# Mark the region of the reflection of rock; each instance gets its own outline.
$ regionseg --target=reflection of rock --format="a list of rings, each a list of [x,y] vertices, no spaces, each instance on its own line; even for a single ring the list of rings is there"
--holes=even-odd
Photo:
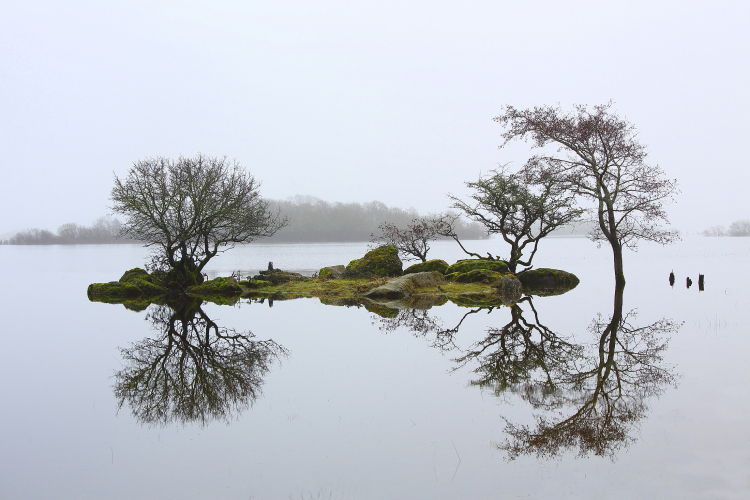
[[[556,295],[567,292],[578,285],[579,280],[574,274],[561,270],[545,268],[532,269],[521,272],[516,275],[523,285],[523,289],[526,294],[541,295]]]
[[[467,273],[474,270],[482,269],[499,272],[500,273],[507,273],[509,270],[507,263],[501,260],[477,259],[462,259],[454,263],[445,270],[445,274],[460,273]]]
[[[370,300],[366,300],[362,303],[366,310],[384,318],[393,318],[397,317],[399,313],[399,309],[393,308]]]
[[[338,265],[334,266],[324,267],[319,270],[318,277],[322,279],[340,279],[344,278],[346,271],[346,267],[342,265]]]
[[[389,281],[383,285],[375,288],[365,294],[365,297],[379,299],[400,299],[409,296],[414,290],[419,288],[434,287],[444,282],[444,277],[440,272],[429,272],[415,273],[402,276]]]
[[[435,271],[444,274],[446,270],[449,267],[448,263],[443,260],[439,259],[434,259],[412,265],[404,270],[404,274],[408,274],[424,272]]]
[[[368,251],[362,258],[351,261],[346,267],[346,275],[349,277],[377,277],[400,276],[402,273],[402,263],[398,256],[398,252],[396,248],[392,246],[382,246],[375,249]]]

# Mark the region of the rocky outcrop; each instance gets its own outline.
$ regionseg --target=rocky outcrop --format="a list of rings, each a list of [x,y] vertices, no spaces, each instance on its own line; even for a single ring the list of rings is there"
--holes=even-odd
[[[372,299],[386,299],[393,300],[402,299],[410,295],[416,289],[437,286],[445,281],[443,275],[438,272],[432,271],[433,272],[414,273],[402,276],[389,281],[383,285],[375,288],[366,293],[365,296]]]
[[[310,279],[298,273],[286,271],[279,269],[269,269],[258,272],[260,273],[252,278],[253,281],[259,280],[269,282],[275,285],[292,281],[298,281],[308,279]]]
[[[435,271],[445,275],[446,270],[449,266],[447,262],[443,260],[439,259],[434,259],[412,265],[404,270],[404,274],[410,274],[415,273]]]
[[[341,279],[345,277],[346,269],[345,265],[338,265],[334,266],[330,266],[321,268],[318,273],[318,277],[322,279]]]
[[[368,251],[362,258],[351,261],[346,267],[346,277],[357,278],[384,277],[399,276],[402,274],[402,263],[398,256],[397,248],[391,246],[382,246],[375,249]]]

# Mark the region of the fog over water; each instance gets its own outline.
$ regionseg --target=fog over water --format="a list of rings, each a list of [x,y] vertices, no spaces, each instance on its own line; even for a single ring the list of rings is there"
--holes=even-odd
[[[122,3],[5,1],[0,19],[0,134],[3,153],[0,163],[0,235],[30,227],[55,228],[66,222],[90,223],[107,211],[113,173],[124,174],[133,161],[152,155],[205,154],[235,157],[263,182],[262,194],[277,200],[303,193],[332,201],[382,201],[388,205],[431,212],[447,208],[446,193],[465,194],[463,183],[503,162],[521,163],[529,152],[524,144],[499,151],[499,127],[491,120],[504,105],[599,103],[615,100],[617,111],[636,124],[655,161],[679,181],[682,192],[671,211],[676,226],[688,232],[750,216],[744,194],[749,177],[744,146],[748,132],[748,36],[749,5],[745,2],[631,2],[614,5],[597,2],[422,2],[132,2]]]

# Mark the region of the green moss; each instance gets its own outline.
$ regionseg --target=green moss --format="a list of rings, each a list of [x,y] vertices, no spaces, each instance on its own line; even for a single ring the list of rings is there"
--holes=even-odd
[[[466,273],[478,269],[484,269],[504,273],[509,271],[507,263],[501,260],[479,259],[462,259],[454,263],[445,270],[445,274],[458,273]]]
[[[253,289],[266,287],[274,285],[272,282],[264,280],[248,279],[249,280],[238,281],[239,285],[244,288],[248,288]]]
[[[493,283],[508,275],[507,273],[499,272],[487,269],[476,269],[463,273],[454,273],[456,276],[452,275],[451,280],[460,283],[475,283],[479,282],[488,284]]]
[[[219,277],[212,280],[208,280],[198,285],[189,286],[187,290],[189,294],[204,296],[216,295],[233,296],[238,296],[242,293],[242,289],[236,280],[231,277]]]
[[[424,262],[415,264],[410,266],[405,270],[404,269],[404,274],[410,274],[414,273],[423,272],[436,271],[445,274],[446,269],[450,266],[444,260],[438,259],[430,260]]]
[[[396,248],[392,246],[381,246],[366,253],[364,257],[351,261],[346,267],[346,274],[350,277],[356,277],[360,278],[371,277],[401,276],[402,272],[402,263],[398,256]]]
[[[122,283],[118,281],[112,281],[114,282],[102,283],[96,283],[90,284],[87,290],[87,294],[89,298],[96,297],[109,297],[114,298],[137,297],[142,295],[141,290],[138,286],[132,283]]]

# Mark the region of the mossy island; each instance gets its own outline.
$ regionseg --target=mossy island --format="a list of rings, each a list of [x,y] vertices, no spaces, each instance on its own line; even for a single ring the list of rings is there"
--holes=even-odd
[[[139,268],[128,270],[117,281],[90,284],[86,293],[91,301],[123,304],[130,309],[141,310],[151,302],[162,303],[183,295],[222,304],[232,304],[242,298],[280,300],[316,297],[325,305],[360,305],[377,314],[391,316],[400,309],[409,308],[424,309],[443,304],[449,301],[461,306],[470,307],[513,304],[524,295],[555,295],[567,292],[580,282],[575,275],[561,270],[544,268],[527,270],[516,274],[510,272],[505,261],[493,259],[463,259],[451,264],[438,258],[404,268],[396,247],[386,245],[368,251],[364,256],[349,263],[324,267],[312,277],[271,267],[245,280],[238,280],[233,277],[219,277],[182,288],[170,286],[170,273],[151,273]]]

